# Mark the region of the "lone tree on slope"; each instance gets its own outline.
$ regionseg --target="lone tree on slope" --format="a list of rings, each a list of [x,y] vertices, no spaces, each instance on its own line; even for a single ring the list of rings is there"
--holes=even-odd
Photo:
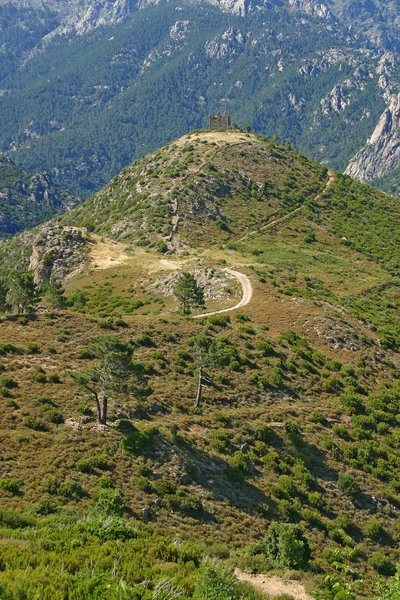
[[[188,272],[184,272],[180,276],[174,287],[174,293],[180,304],[180,307],[183,314],[190,314],[192,308],[201,308],[205,306],[204,295],[203,288],[198,284],[194,275]]]
[[[89,351],[98,361],[88,372],[74,371],[69,372],[70,378],[84,390],[92,395],[95,399],[99,424],[106,425],[107,423],[109,397],[114,394],[129,393],[132,389],[132,377],[139,379],[143,376],[143,370],[140,364],[132,362],[133,349],[131,345],[113,336],[101,336],[89,345]]]

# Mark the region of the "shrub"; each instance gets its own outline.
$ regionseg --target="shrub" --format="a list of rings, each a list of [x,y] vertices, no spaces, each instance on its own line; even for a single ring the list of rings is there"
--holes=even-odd
[[[199,515],[203,511],[203,506],[201,501],[198,497],[193,494],[190,494],[182,490],[178,490],[178,492],[174,495],[165,495],[164,499],[166,504],[167,508],[173,511],[178,512],[195,515]]]
[[[393,564],[389,557],[381,552],[377,551],[372,554],[368,561],[368,562],[372,568],[382,575],[389,576],[393,575],[395,571]]]
[[[164,479],[160,479],[155,481],[153,485],[155,491],[159,496],[172,495],[176,494],[178,488],[177,483],[172,480]]]
[[[255,436],[256,440],[269,444],[270,444],[274,441],[275,437],[275,432],[270,426],[264,425],[261,426],[257,427],[255,431]]]
[[[71,478],[63,484],[56,488],[56,492],[65,497],[70,499],[75,498],[83,498],[86,494],[81,484],[77,481]],[[55,485],[57,486],[57,482],[55,481]]]
[[[137,481],[137,485],[138,489],[148,494],[152,493],[154,491],[151,483],[146,477],[142,476],[140,476]]]
[[[343,492],[343,494],[352,499],[354,499],[360,492],[360,488],[358,484],[352,475],[340,474],[338,481],[338,485],[339,489]]]
[[[125,540],[133,538],[137,536],[136,532],[131,528],[127,524],[123,519],[117,516],[110,516],[106,517],[96,518],[88,522],[87,527],[88,532],[97,537],[103,541],[118,540]]]
[[[52,374],[48,377],[48,381],[51,383],[56,384],[60,384],[61,382],[60,376],[57,374]]]
[[[123,499],[119,490],[111,488],[103,488],[97,493],[96,498],[96,503],[94,509],[94,513],[99,516],[105,517],[112,516],[121,516],[125,507],[125,503]]]
[[[240,592],[239,583],[232,571],[226,566],[213,561],[207,560],[200,570],[196,584],[194,598],[196,600],[239,600],[241,597]]]
[[[245,475],[249,473],[250,469],[250,460],[248,456],[237,450],[229,460],[229,466],[237,469]]]
[[[230,441],[230,436],[222,429],[217,429],[219,430],[214,430],[210,432],[209,439],[210,445],[219,452],[224,452],[228,449]]]
[[[49,421],[50,422],[54,424],[60,424],[64,423],[64,417],[60,411],[56,409],[52,409],[47,412],[46,416]]]
[[[24,418],[23,423],[25,426],[36,431],[47,431],[47,426],[45,422],[41,419],[37,417],[31,416],[33,415],[29,415]]]
[[[313,411],[315,412],[310,413],[309,417],[310,421],[311,421],[314,423],[324,424],[326,421],[325,417],[322,412],[317,411]]]
[[[84,473],[92,473],[95,469],[106,470],[110,468],[110,464],[107,456],[103,455],[99,455],[83,459],[78,460],[76,464],[76,469]]]
[[[0,489],[14,495],[16,495],[20,493],[21,482],[11,478],[3,478],[5,479],[0,479]]]
[[[309,546],[302,534],[299,526],[291,523],[284,523],[275,521],[270,524],[267,535],[262,543],[262,552],[275,568],[299,569],[305,566],[310,556]]]
[[[230,323],[230,316],[228,315],[212,315],[208,317],[208,321],[212,326],[225,327]]]
[[[27,343],[26,346],[26,350],[27,354],[36,355],[36,354],[40,354],[40,349],[37,343]]]
[[[19,383],[15,381],[12,377],[8,376],[3,376],[1,380],[0,381],[0,386],[8,390],[17,388]]]
[[[129,419],[123,418],[124,419],[119,419],[115,425],[115,428],[119,431],[125,434],[129,434],[134,432],[136,428],[133,424]]]
[[[372,540],[376,541],[385,536],[386,532],[382,526],[379,522],[372,518],[368,520],[364,527],[364,532],[365,536]]]
[[[27,527],[31,527],[34,525],[34,521],[30,518],[25,517],[18,512],[7,510],[0,509],[0,525],[4,527],[8,527],[12,529],[18,529]]]
[[[147,429],[149,430],[136,431],[126,436],[122,443],[122,448],[128,452],[134,454],[140,454],[145,451],[153,448],[155,441],[155,436],[157,432],[155,429]]]

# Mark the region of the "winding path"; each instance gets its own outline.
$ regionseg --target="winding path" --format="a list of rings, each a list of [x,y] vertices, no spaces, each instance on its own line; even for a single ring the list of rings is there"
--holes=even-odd
[[[259,234],[261,232],[273,226],[290,218],[300,211],[305,207],[305,202],[298,207],[289,213],[286,214],[279,218],[269,222],[258,230],[251,231],[247,233],[238,240],[236,241],[241,242],[250,236]],[[333,171],[328,170],[328,180],[324,188],[314,199],[316,202],[320,199],[322,195],[333,183],[335,179],[335,175]]]
[[[200,318],[228,312],[238,309],[248,304],[252,298],[253,290],[252,285],[249,278],[244,274],[229,268],[223,270],[236,278],[240,283],[242,287],[242,297],[240,301],[235,306],[224,309],[193,316],[193,318]]]

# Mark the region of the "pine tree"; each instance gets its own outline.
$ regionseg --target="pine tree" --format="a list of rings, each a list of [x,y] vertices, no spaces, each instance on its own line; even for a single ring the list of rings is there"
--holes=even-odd
[[[131,345],[124,342],[113,336],[101,336],[89,345],[89,350],[98,360],[92,369],[86,372],[76,371],[69,372],[70,378],[85,391],[90,393],[95,398],[99,424],[107,425],[108,407],[109,397],[114,394],[127,393],[132,392],[131,378],[140,376],[141,372],[140,365],[132,362],[133,349]]]
[[[201,308],[205,305],[203,288],[199,286],[194,275],[188,272],[183,272],[174,287],[174,293],[180,303],[180,307],[183,314],[190,314],[192,308]]]
[[[9,289],[6,298],[7,305],[10,305],[13,312],[24,312],[31,308],[34,303],[38,300],[38,291],[32,275],[28,273],[23,273],[13,272],[9,278]]]
[[[65,305],[65,301],[64,290],[61,284],[57,282],[52,278],[48,284],[47,283],[45,294],[46,299],[48,300],[52,308],[59,309],[63,308]]]

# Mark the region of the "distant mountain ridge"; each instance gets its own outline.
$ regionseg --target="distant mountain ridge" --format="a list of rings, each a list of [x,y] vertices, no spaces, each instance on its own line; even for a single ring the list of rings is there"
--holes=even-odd
[[[5,36],[4,54],[7,58],[0,67],[0,109],[4,117],[0,127],[0,150],[31,171],[47,170],[55,180],[75,194],[87,196],[99,189],[127,163],[191,129],[204,126],[209,111],[230,109],[235,121],[252,124],[254,130],[287,139],[318,161],[380,186],[392,172],[390,192],[400,194],[397,172],[400,129],[397,107],[400,91],[400,8],[397,2],[338,0],[293,0],[170,2],[119,0],[111,2],[17,0],[14,4],[0,0],[0,23]],[[20,36],[21,23],[28,34]]]

